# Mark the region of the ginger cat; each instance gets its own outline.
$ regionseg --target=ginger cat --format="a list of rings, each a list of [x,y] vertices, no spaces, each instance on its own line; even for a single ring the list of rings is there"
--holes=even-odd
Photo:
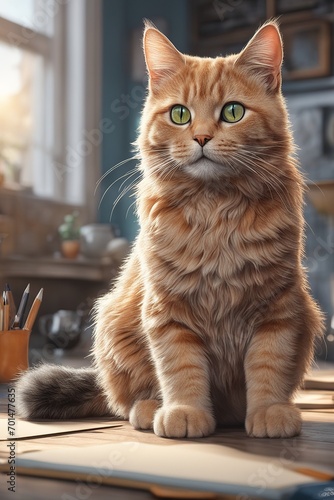
[[[281,91],[282,44],[277,23],[269,22],[260,28],[241,53],[223,58],[200,58],[181,54],[166,37],[148,23],[144,33],[144,49],[149,79],[149,90],[142,117],[138,146],[141,158],[142,181],[138,187],[137,205],[141,228],[130,257],[124,266],[114,288],[96,303],[95,318],[94,368],[80,370],[44,365],[23,375],[17,383],[18,411],[25,418],[69,418],[110,414],[129,420],[136,429],[152,429],[159,437],[206,437],[219,425],[244,425],[250,437],[291,437],[301,430],[301,414],[292,402],[293,394],[300,384],[312,358],[314,338],[323,332],[322,314],[310,296],[302,263],[303,251],[303,180],[297,167],[287,113]]]

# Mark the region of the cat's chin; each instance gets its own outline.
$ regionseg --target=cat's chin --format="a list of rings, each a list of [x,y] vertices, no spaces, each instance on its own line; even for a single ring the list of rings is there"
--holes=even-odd
[[[223,176],[230,175],[231,173],[227,167],[222,164],[214,162],[208,158],[203,157],[198,160],[192,163],[185,166],[184,170],[186,173],[194,178],[200,179],[205,181],[209,181],[216,180]]]

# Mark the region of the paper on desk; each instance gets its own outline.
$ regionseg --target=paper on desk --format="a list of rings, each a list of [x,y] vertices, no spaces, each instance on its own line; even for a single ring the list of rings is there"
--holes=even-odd
[[[118,427],[122,424],[118,422],[113,422],[109,420],[102,421],[99,419],[94,420],[90,419],[82,420],[51,421],[45,420],[36,422],[26,421],[15,416],[15,419],[5,418],[0,418],[0,441],[24,439],[29,439],[37,437],[44,437],[56,434],[65,434],[111,427]]]
[[[304,384],[304,389],[326,390],[330,390],[334,391],[334,369],[328,369],[326,370],[313,370],[305,377]]]
[[[150,489],[155,486],[174,488],[186,488],[191,490],[230,494],[251,494],[261,498],[281,498],[282,489],[292,488],[299,484],[314,483],[314,479],[288,469],[277,459],[271,459],[236,450],[226,446],[202,443],[184,443],[167,446],[137,442],[125,442],[85,447],[84,452],[82,448],[68,447],[60,449],[26,453],[16,458],[16,473],[42,477],[63,478],[75,480],[82,480],[95,478],[101,483],[136,487]],[[263,486],[263,477],[270,477],[269,481]]]
[[[301,409],[319,409],[334,408],[334,392],[319,391],[311,390],[303,390],[305,391],[299,390],[294,399],[294,403]]]

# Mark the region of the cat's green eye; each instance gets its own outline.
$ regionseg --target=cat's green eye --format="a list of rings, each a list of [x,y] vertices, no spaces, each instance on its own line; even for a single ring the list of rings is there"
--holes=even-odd
[[[172,122],[179,125],[183,125],[189,123],[191,118],[191,114],[189,110],[189,109],[184,106],[180,105],[174,105],[171,110],[170,115]]]
[[[225,105],[222,110],[221,115],[221,119],[226,122],[231,123],[235,123],[241,120],[243,117],[245,113],[245,109],[243,105],[237,102],[230,102]]]

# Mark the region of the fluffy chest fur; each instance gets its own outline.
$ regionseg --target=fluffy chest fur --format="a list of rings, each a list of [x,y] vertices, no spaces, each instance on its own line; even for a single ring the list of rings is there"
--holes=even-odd
[[[226,394],[229,394],[230,411],[238,413],[238,408],[245,408],[244,358],[255,331],[267,316],[274,305],[291,285],[295,279],[300,237],[300,224],[295,224],[299,215],[289,203],[289,197],[281,193],[274,199],[265,192],[258,196],[247,196],[238,183],[226,183],[226,189],[217,189],[196,183],[183,186],[168,185],[151,193],[150,187],[144,180],[141,187],[139,210],[142,216],[142,227],[137,247],[141,249],[139,256],[144,286],[143,328],[144,332],[171,320],[188,328],[203,341],[203,350],[210,363],[211,393],[219,414],[223,416]],[[155,315],[159,318],[155,326]]]
[[[207,333],[215,335],[225,321],[249,324],[250,319],[255,320],[258,310],[262,312],[269,299],[279,292],[291,278],[296,260],[296,252],[300,232],[294,228],[294,220],[287,207],[268,198],[249,199],[234,187],[225,192],[206,189],[199,192],[159,198],[147,198],[140,210],[145,211],[140,239],[140,244],[144,250],[140,256],[143,273],[150,285],[150,294],[187,304],[199,326],[198,330],[202,330],[204,325]],[[275,280],[274,291],[271,286]]]

